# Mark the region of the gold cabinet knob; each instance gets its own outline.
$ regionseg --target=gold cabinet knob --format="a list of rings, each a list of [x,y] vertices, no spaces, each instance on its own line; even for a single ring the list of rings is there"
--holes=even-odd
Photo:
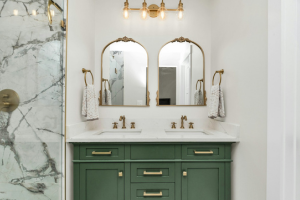
[[[131,122],[131,129],[135,129],[135,122]]]
[[[185,171],[183,171],[183,176],[187,176],[187,172]]]
[[[176,129],[176,125],[174,125],[178,123],[172,122],[171,121],[172,127],[170,128],[175,129]]]
[[[189,129],[194,129],[194,128],[193,124],[195,123],[191,122],[189,124]]]
[[[123,172],[122,171],[118,173],[119,178],[120,177],[123,177]]]
[[[117,129],[118,127],[117,128],[118,123],[117,122],[115,122],[111,124],[114,124],[113,129]]]

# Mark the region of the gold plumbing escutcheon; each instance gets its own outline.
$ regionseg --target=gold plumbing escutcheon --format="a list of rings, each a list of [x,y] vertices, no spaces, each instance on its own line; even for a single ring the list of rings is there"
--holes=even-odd
[[[0,111],[7,112],[11,112],[15,110],[19,105],[20,101],[18,94],[13,90],[7,89],[0,91]]]

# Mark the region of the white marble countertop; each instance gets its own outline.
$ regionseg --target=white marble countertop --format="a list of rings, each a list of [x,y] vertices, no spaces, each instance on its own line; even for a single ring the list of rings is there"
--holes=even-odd
[[[135,129],[137,130],[126,129],[125,131],[121,129],[104,129],[100,130],[93,130],[84,132],[80,134],[67,139],[67,142],[72,143],[78,142],[82,143],[99,142],[239,142],[239,138],[220,131],[207,129],[206,130],[194,129],[183,129],[185,130],[176,129],[175,131],[170,129]]]

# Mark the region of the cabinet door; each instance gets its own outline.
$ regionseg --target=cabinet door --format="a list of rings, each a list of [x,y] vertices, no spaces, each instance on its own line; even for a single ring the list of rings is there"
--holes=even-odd
[[[225,200],[225,170],[224,163],[183,163],[182,166],[183,173],[182,182],[182,200]],[[184,172],[188,172],[185,175]]]
[[[80,200],[124,200],[124,174],[119,174],[119,172],[124,173],[124,163],[81,163],[80,166],[80,178],[79,182],[80,188]]]

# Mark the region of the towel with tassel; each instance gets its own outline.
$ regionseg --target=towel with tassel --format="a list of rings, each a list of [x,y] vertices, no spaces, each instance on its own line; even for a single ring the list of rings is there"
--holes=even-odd
[[[111,100],[111,94],[110,90],[104,89],[102,95],[102,104],[105,105],[112,105]]]
[[[91,121],[99,119],[99,115],[98,111],[97,100],[94,85],[89,85],[89,84],[85,87],[83,95],[82,111],[82,115],[86,117],[88,121]]]
[[[201,89],[197,90],[196,90],[194,94],[194,105],[203,105],[203,95]]]
[[[210,103],[208,117],[212,119],[216,118],[218,117],[223,118],[225,117],[225,113],[224,102],[223,92],[220,86],[221,85],[214,85],[216,86],[212,86],[211,90]]]

